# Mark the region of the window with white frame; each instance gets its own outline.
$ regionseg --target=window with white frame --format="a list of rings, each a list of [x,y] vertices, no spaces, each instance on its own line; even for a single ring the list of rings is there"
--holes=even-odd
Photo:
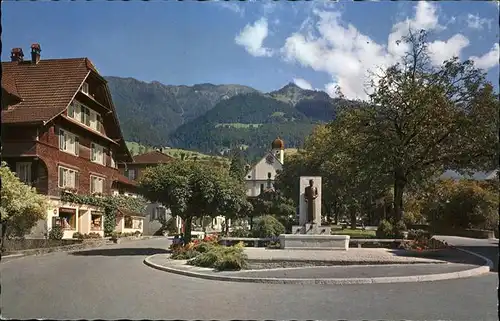
[[[101,115],[97,112],[77,101],[73,100],[68,107],[68,117],[72,118],[85,125],[99,132],[102,132],[103,126],[103,120]]]
[[[80,154],[79,153],[79,140],[77,136],[65,130],[61,129],[59,131],[59,146],[62,151],[76,155]]]
[[[136,178],[136,170],[134,169],[128,169],[127,174],[128,172],[128,178],[131,180],[135,180]]]
[[[59,167],[59,171],[58,184],[60,188],[76,188],[77,184],[77,172],[78,171],[60,166]]]
[[[112,150],[110,149],[109,153],[110,159],[110,166],[113,168],[117,168],[115,159],[114,158]]]
[[[89,93],[89,84],[85,82],[85,83],[82,84],[81,88],[81,92],[88,95]]]
[[[104,147],[95,143],[91,143],[91,161],[97,163],[105,165],[104,164]]]
[[[81,113],[80,114],[80,122],[85,125],[90,127],[91,113],[91,109],[85,106],[80,104]]]
[[[20,180],[23,182],[28,184],[31,183],[31,162],[20,162],[16,164],[16,173]]]
[[[90,177],[90,188],[91,194],[96,193],[103,193],[104,187],[104,178],[92,175]]]

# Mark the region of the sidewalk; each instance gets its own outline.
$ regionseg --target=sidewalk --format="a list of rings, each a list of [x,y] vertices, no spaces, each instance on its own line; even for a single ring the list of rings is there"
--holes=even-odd
[[[187,265],[185,260],[171,260],[169,254],[159,254],[148,257],[144,260],[145,264],[155,269],[176,274],[197,278],[222,281],[279,284],[361,284],[384,283],[415,282],[446,280],[475,276],[490,272],[490,266],[479,257],[472,261],[463,259],[459,257],[446,257],[447,260],[441,260],[402,256],[378,249],[359,249],[346,256],[346,252],[336,251],[288,251],[251,249],[248,253],[254,269],[250,270],[217,272],[210,268],[204,268]],[[284,260],[288,260],[287,267],[278,267]],[[444,256],[457,256],[456,252],[451,251]],[[289,267],[295,265],[289,261],[297,263],[296,267]],[[372,261],[366,261],[367,257]],[[396,258],[396,262],[390,260]],[[360,261],[362,265],[357,265]]]
[[[248,256],[249,260],[266,261],[308,261],[312,262],[319,261],[324,261],[339,264],[337,265],[352,264],[394,264],[401,263],[405,264],[418,263],[442,263],[442,260],[430,257],[418,257],[399,255],[405,252],[403,251],[380,248],[351,248],[347,251],[336,251],[320,250],[316,251],[310,250],[277,250],[261,248],[250,248],[245,248],[245,252]]]

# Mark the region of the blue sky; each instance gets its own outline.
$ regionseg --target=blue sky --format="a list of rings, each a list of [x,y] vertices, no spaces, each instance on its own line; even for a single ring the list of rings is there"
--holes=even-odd
[[[377,67],[390,65],[396,61],[401,47],[396,48],[392,43],[408,30],[408,25],[429,30],[431,34],[431,55],[436,64],[454,55],[466,59],[471,57],[486,70],[492,83],[498,84],[498,5],[486,2],[357,2],[272,2],[268,1],[238,2],[189,2],[160,1],[152,2],[79,2],[6,2],[2,3],[3,48],[2,61],[9,60],[10,48],[21,47],[28,56],[30,43],[41,43],[42,58],[89,57],[103,75],[133,77],[143,81],[158,81],[165,84],[228,83],[248,85],[263,91],[276,90],[292,80],[303,87],[325,90],[333,94],[333,88],[338,84],[348,97],[364,98],[364,81],[369,77],[367,71]]]

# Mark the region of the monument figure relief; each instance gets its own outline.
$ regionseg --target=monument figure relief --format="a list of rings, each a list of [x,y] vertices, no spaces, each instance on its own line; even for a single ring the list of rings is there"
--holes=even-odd
[[[315,201],[318,196],[318,191],[317,187],[314,186],[314,182],[311,178],[309,181],[309,186],[305,187],[304,193],[304,197],[307,204],[307,222],[313,224],[318,223],[314,221],[314,217],[316,210],[316,201]]]

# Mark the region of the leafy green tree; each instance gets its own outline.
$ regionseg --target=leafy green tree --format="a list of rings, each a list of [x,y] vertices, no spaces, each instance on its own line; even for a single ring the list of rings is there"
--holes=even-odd
[[[494,166],[494,159],[498,160],[499,102],[491,84],[485,78],[485,74],[474,66],[472,61],[461,62],[456,57],[437,67],[431,65],[427,48],[426,31],[412,32],[401,41],[410,47],[401,62],[384,70],[379,74],[377,83],[372,83],[373,91],[368,104],[351,110],[343,128],[351,137],[356,138],[353,142],[356,147],[351,153],[350,157],[359,161],[368,159],[373,164],[378,164],[379,175],[390,175],[394,191],[394,219],[401,220],[403,212],[403,197],[405,190],[413,184],[419,184],[449,168],[460,170],[485,170]]]
[[[493,190],[489,189],[479,182],[471,180],[462,180],[458,181],[450,180],[441,180],[430,189],[426,191],[426,196],[421,205],[422,213],[435,229],[449,228],[468,229],[472,228],[483,229],[493,229],[498,228],[499,216],[498,212],[499,200],[499,195],[498,190]]]
[[[230,175],[235,178],[242,181],[246,173],[245,172],[245,163],[243,158],[239,149],[237,149],[237,150],[233,152],[231,156],[230,169]]]
[[[191,241],[191,230],[193,218],[201,218],[207,216],[214,217],[220,214],[230,216],[241,211],[245,208],[245,195],[240,183],[230,177],[228,171],[223,168],[208,163],[194,162],[187,162],[179,160],[147,169],[139,182],[144,196],[154,202],[159,202],[171,210],[173,216],[179,216],[184,220],[185,226],[184,234],[187,242]]]
[[[0,209],[2,229],[2,247],[6,238],[12,235],[23,236],[33,228],[39,220],[45,219],[48,206],[48,200],[45,196],[38,194],[35,189],[23,183],[19,179],[9,168],[5,162],[1,162],[0,175],[2,184]]]

